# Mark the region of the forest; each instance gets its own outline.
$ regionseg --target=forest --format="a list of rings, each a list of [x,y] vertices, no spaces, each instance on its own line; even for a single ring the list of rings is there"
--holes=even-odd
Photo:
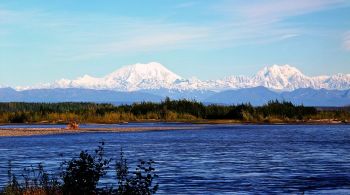
[[[200,102],[185,99],[179,100],[171,100],[167,98],[163,101],[158,103],[150,102],[142,102],[129,105],[116,105],[104,103],[87,103],[79,102],[49,103],[26,103],[20,102],[0,103],[0,123],[66,123],[70,121],[76,121],[80,123],[107,123],[159,121],[172,122],[170,121],[189,122],[212,121],[224,120],[234,122],[260,122],[264,123],[277,122],[300,122],[312,120],[321,120],[326,119],[347,122],[350,118],[350,111],[345,109],[329,110],[320,110],[313,107],[309,107],[301,105],[294,105],[290,102],[285,101],[281,102],[277,100],[271,101],[264,105],[255,107],[249,104],[227,105],[222,105],[214,104],[206,105]]]

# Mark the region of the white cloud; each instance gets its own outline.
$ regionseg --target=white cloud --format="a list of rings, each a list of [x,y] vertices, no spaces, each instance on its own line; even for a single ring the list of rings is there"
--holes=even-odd
[[[226,42],[229,40],[234,41],[239,44],[261,44],[284,40],[307,34],[314,34],[314,30],[302,25],[296,25],[287,21],[288,18],[324,10],[332,9],[337,7],[350,5],[348,1],[344,0],[275,0],[262,0],[240,1],[230,1],[228,0],[221,4],[213,6],[215,11],[226,16],[226,18],[221,27],[218,34],[227,39]]]
[[[187,8],[195,6],[195,5],[198,3],[194,1],[191,1],[182,3],[176,5],[175,8]]]
[[[88,47],[86,51],[73,57],[72,59],[85,59],[103,56],[108,55],[114,55],[131,53],[140,52],[149,52],[167,50],[172,50],[178,48],[182,48],[186,46],[191,44],[191,42],[199,41],[203,38],[208,36],[205,30],[201,31],[193,29],[188,29],[179,27],[165,30],[160,26],[157,31],[156,29],[148,30],[144,30],[140,29],[139,33],[135,35],[128,37],[124,39],[119,39],[112,41],[108,41],[104,43],[99,43],[91,45],[91,47]]]
[[[50,44],[48,50],[54,55],[60,58],[66,58],[66,60],[75,59],[85,59],[114,54],[120,54],[134,52],[156,51],[166,49],[172,49],[187,45],[194,41],[207,36],[207,29],[189,24],[164,21],[163,19],[150,19],[123,17],[99,14],[88,14],[83,17],[74,15],[65,15],[43,11],[17,12],[9,10],[0,10],[0,26],[2,20],[11,23],[18,28],[25,29],[33,35],[39,35],[46,32],[55,41],[54,43],[42,42],[36,44],[43,44],[44,47]],[[0,35],[12,33],[1,27]],[[22,48],[27,43],[21,43]]]
[[[346,32],[344,35],[343,44],[345,49],[349,51],[350,51],[350,31]]]
[[[267,20],[275,22],[288,17],[300,15],[331,8],[342,5],[347,2],[344,0],[293,0],[295,1],[287,0],[253,0],[243,4],[237,5],[230,3],[223,6],[222,10],[232,14],[237,14],[244,18],[251,20],[265,21]]]
[[[187,48],[196,49],[210,49],[230,47],[246,44],[263,44],[276,41],[281,41],[302,35],[305,29],[289,26],[281,22],[285,18],[331,8],[345,2],[341,0],[310,0],[304,1],[276,0],[270,1],[262,0],[234,4],[230,1],[224,3],[220,10],[230,14],[217,19],[196,23],[188,21],[182,23],[171,21],[166,18],[141,18],[121,17],[99,14],[95,16],[91,13],[83,16],[71,15],[66,15],[36,10],[24,13],[18,13],[11,11],[0,11],[0,26],[1,20],[8,21],[10,17],[16,25],[32,31],[32,34],[48,33],[52,38],[53,43],[41,42],[37,44],[50,45],[48,51],[58,59],[77,60],[96,58],[108,55],[120,55],[138,52],[144,52],[170,50]],[[190,1],[186,3],[175,5],[179,8],[195,6],[201,2]]]

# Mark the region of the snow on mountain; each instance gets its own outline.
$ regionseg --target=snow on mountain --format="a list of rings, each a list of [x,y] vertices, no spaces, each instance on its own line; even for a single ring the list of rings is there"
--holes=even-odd
[[[309,87],[313,85],[312,79],[308,77],[303,74],[297,69],[294,67],[287,65],[280,66],[276,65],[272,65],[274,66],[264,68],[255,75],[252,79],[253,79],[253,83],[257,86],[263,86],[269,88],[280,90],[293,90],[299,88],[304,88]]]
[[[144,89],[149,89],[170,88],[177,80],[181,80],[182,78],[176,74],[172,72],[160,64],[155,62],[152,62],[147,64],[143,64],[139,63],[134,65],[129,65],[121,68],[101,78],[98,78],[87,75],[85,75],[74,80],[62,79],[58,80],[51,84],[43,84],[30,88],[16,88],[20,90],[38,88],[76,88],[99,89],[108,89],[120,91],[134,91]]]
[[[174,73],[169,70],[162,65],[156,62],[152,62],[148,64],[141,64],[139,63],[134,65],[130,65],[122,68],[108,75],[102,79],[106,85],[113,89],[120,89],[129,91],[133,91],[141,89],[150,89],[169,88],[173,85],[175,81],[183,79],[181,77]]]
[[[275,65],[268,67],[266,67],[259,71],[252,77],[234,76],[224,79],[224,86],[233,89],[242,88],[246,88],[262,86],[268,88],[276,90],[285,91],[292,91],[296,89],[304,88],[323,89],[340,89],[338,90],[350,89],[350,74],[338,74],[330,76],[323,76],[311,77],[304,75],[301,71],[296,68],[289,65],[283,65],[281,66]]]
[[[57,81],[50,86],[53,88],[78,88],[76,87],[85,88],[103,88],[103,83],[101,79],[92,77],[88,75],[84,75],[83,77],[80,77],[75,80],[62,79],[58,81]]]
[[[231,76],[220,80],[210,81],[202,81],[206,87],[205,89],[209,90],[220,91],[233,89],[248,88],[257,87],[261,86],[275,90],[282,91],[291,91],[297,89],[304,88],[323,89],[340,89],[338,90],[350,89],[350,79],[349,74],[338,74],[331,76],[323,76],[311,77],[304,75],[301,71],[294,67],[289,65],[284,65],[280,66],[276,65],[271,65],[273,66],[263,68],[254,75],[250,77],[246,76]]]
[[[337,75],[333,75],[324,80],[322,83],[325,86],[322,88],[331,89],[349,89],[350,87],[350,74],[335,74]]]
[[[275,90],[286,91],[290,91],[301,88],[326,89],[350,89],[350,74],[338,74],[330,76],[321,76],[311,77],[304,75],[301,71],[294,67],[289,65],[284,65],[280,66],[276,65],[266,67],[259,71],[253,76],[232,76],[216,80],[209,80],[203,81],[195,78],[185,79],[165,68],[162,64],[156,62],[152,62],[147,64],[140,63],[123,67],[109,74],[104,77],[98,78],[87,75],[85,75],[74,80],[62,79],[50,84],[43,84],[38,86],[22,88],[18,87],[17,90],[31,89],[36,88],[76,88],[99,89],[106,89],[118,91],[129,91],[146,90],[165,89],[179,91],[220,91],[232,89],[249,88],[261,86]]]

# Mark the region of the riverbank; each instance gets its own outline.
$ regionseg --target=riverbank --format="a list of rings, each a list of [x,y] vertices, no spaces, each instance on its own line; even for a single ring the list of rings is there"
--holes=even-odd
[[[196,124],[250,124],[255,125],[253,124],[260,125],[309,125],[323,125],[342,124],[350,124],[348,121],[344,121],[333,119],[320,119],[300,120],[281,120],[275,119],[271,120],[259,121],[245,121],[233,120],[218,119],[214,120],[203,120],[193,121],[189,123]]]
[[[142,123],[156,123],[179,124],[263,124],[267,125],[282,124],[298,124],[305,125],[310,124],[315,125],[320,124],[324,125],[325,124],[350,124],[350,121],[344,121],[336,119],[319,119],[297,120],[285,120],[274,118],[270,119],[258,121],[254,120],[250,121],[237,120],[229,119],[205,119],[183,120],[157,120],[153,119],[137,120],[117,122],[103,122],[99,123],[93,122],[85,122],[81,124],[90,125],[102,125],[117,124],[122,125]],[[41,121],[42,122],[37,122],[29,123],[31,122],[23,123],[0,123],[0,129],[2,125],[3,126],[16,125],[66,125],[68,124],[62,121],[55,122]]]
[[[147,124],[156,123],[168,123],[168,126],[141,126],[137,127],[133,126],[128,127],[128,123],[120,123],[121,127],[107,127],[109,128],[101,127],[82,127],[78,129],[73,130],[62,127],[35,127],[35,125],[65,125],[61,123],[34,123],[4,124],[0,124],[0,137],[32,136],[39,135],[63,134],[76,133],[103,132],[133,132],[150,131],[173,130],[198,129],[204,125],[223,125],[227,124],[238,125],[341,125],[345,125],[350,124],[343,121],[336,120],[330,119],[324,119],[322,120],[292,121],[281,121],[277,120],[273,121],[257,122],[252,122],[233,120],[208,120],[180,121],[142,121],[132,122],[131,124],[143,123]],[[84,124],[87,125],[109,125],[104,123],[103,124],[89,123]],[[34,127],[21,127],[22,125],[25,126],[31,125]]]
[[[42,135],[61,134],[77,133],[108,132],[134,132],[151,131],[172,130],[173,130],[195,129],[199,127],[191,126],[183,126],[175,127],[177,126],[157,127],[131,127],[109,128],[81,128],[74,130],[72,130],[64,128],[49,128],[51,127],[45,128],[7,128],[9,127],[3,128],[2,129],[0,125],[0,137],[7,137],[28,136]]]

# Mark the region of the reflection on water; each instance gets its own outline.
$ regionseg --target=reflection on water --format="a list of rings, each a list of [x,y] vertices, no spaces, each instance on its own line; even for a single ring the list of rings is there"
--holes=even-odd
[[[6,137],[0,138],[0,180],[3,185],[7,180],[7,164],[10,159],[16,172],[29,164],[44,163],[46,168],[56,172],[59,162],[77,155],[83,149],[93,150],[101,140],[106,141],[106,152],[109,157],[116,158],[121,146],[133,166],[135,160],[152,158],[157,162],[156,167],[158,172],[160,188],[159,193],[201,194],[206,193],[234,193],[281,194],[297,194],[304,190],[308,194],[350,194],[350,126],[340,125],[328,126],[324,125],[306,126],[299,125],[277,126],[249,125],[203,125],[200,130],[159,131],[145,132],[121,133],[89,133],[24,137]],[[129,124],[121,126],[139,125],[165,126],[168,124]],[[109,178],[114,174],[112,169],[104,182],[113,182]]]

